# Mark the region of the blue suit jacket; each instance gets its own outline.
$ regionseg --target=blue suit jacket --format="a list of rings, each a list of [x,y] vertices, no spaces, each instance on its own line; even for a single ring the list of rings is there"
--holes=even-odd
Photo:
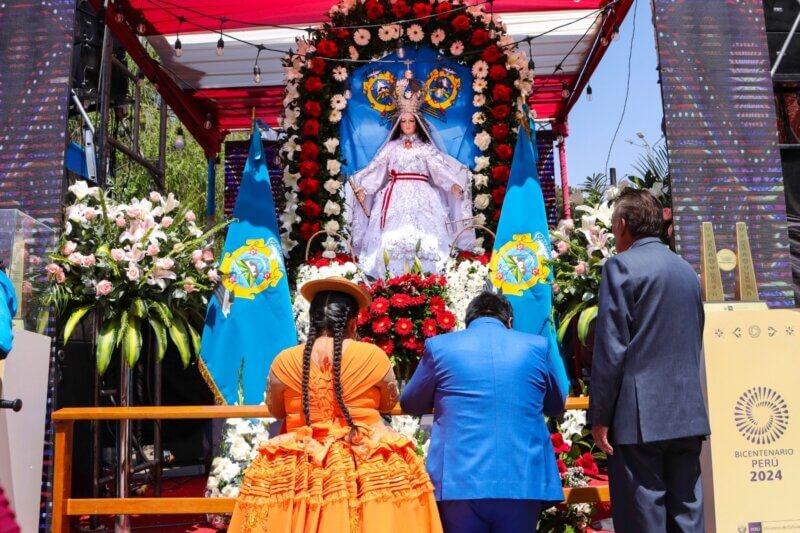
[[[638,240],[626,251],[612,258],[604,265],[599,297],[599,312],[597,317],[591,381],[589,418],[592,423],[610,427],[610,442],[620,444],[637,444],[693,436],[705,436],[710,432],[700,379],[700,368],[704,315],[699,278],[690,265],[663,245],[659,239],[652,237]]]
[[[404,412],[418,416],[434,407],[434,422],[427,463],[437,500],[492,499],[532,499],[553,502],[563,500],[563,493],[553,449],[543,414],[556,415],[563,411],[565,398],[559,391],[556,374],[548,368],[548,343],[545,337],[510,330],[494,318],[478,318],[466,330],[430,338],[425,345],[425,352],[415,373],[404,389],[400,400]]]

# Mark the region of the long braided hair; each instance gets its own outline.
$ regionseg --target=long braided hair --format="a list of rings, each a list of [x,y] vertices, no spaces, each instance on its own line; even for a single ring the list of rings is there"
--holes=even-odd
[[[309,312],[310,323],[308,337],[304,348],[303,359],[302,394],[302,404],[306,425],[311,425],[309,390],[311,355],[314,343],[318,337],[327,334],[334,338],[333,368],[334,386],[337,402],[341,412],[351,429],[350,434],[351,439],[358,430],[344,401],[340,375],[343,343],[348,322],[356,317],[358,313],[358,306],[355,298],[347,294],[336,291],[321,291],[312,300]]]

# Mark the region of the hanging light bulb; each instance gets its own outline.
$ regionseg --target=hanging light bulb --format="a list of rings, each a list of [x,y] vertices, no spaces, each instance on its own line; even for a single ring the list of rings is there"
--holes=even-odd
[[[125,18],[122,6],[120,3],[116,3],[115,5],[114,3],[115,14],[114,19],[118,24],[122,24],[125,20]]]
[[[570,92],[568,84],[565,82],[563,83],[562,84],[562,89],[561,94],[562,98],[566,99],[570,97]]]
[[[206,114],[206,119],[204,123],[204,128],[208,130],[209,129],[211,129],[213,125],[212,120],[212,116],[210,112]]]
[[[260,84],[262,80],[261,71],[261,67],[257,64],[253,67],[254,81],[256,84]]]
[[[403,46],[404,44],[403,39],[399,39],[397,45],[397,57],[402,60],[405,56],[405,51]]]
[[[141,70],[137,72],[136,78],[136,82],[139,88],[143,86],[145,78],[144,74]]]
[[[494,18],[493,17],[490,21],[489,28],[489,37],[492,41],[493,40],[495,39],[497,35],[496,28],[494,20]]]
[[[179,151],[184,148],[185,144],[182,127],[178,126],[176,133],[176,136],[174,144],[174,149]]]
[[[532,74],[535,70],[535,63],[533,57],[531,42],[532,39],[533,38],[529,37],[526,39],[528,44],[529,50],[529,55],[528,68],[531,72]]]
[[[613,41],[614,40],[615,41],[619,39],[619,35],[620,29],[618,24],[615,24],[614,28],[611,35]]]
[[[182,44],[180,38],[178,37],[175,42],[174,45],[175,56],[177,57],[181,57],[182,55]]]
[[[592,85],[587,85],[586,95],[587,99],[587,101],[592,101],[593,97],[593,92],[591,86]]]
[[[221,35],[217,42],[216,51],[216,55],[219,56],[223,56],[225,43]]]
[[[147,29],[145,23],[144,18],[140,17],[139,21],[136,26],[136,30],[137,34],[142,35],[144,35]]]

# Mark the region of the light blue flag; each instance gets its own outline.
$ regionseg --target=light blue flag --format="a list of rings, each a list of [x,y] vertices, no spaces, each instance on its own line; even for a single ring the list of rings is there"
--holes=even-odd
[[[297,344],[297,339],[286,271],[281,250],[278,226],[265,155],[261,139],[260,128],[256,124],[233,214],[235,220],[229,227],[219,268],[223,286],[235,296],[229,314],[225,316],[216,291],[209,304],[202,339],[200,361],[201,371],[219,402],[229,404],[258,404],[263,401],[269,367],[277,354],[282,350]]]
[[[490,267],[491,284],[508,298],[514,309],[514,329],[547,337],[550,345],[550,362],[555,371],[562,393],[566,395],[569,389],[569,381],[559,350],[552,318],[552,272],[548,263],[551,249],[545,204],[537,170],[537,158],[535,146],[535,131],[532,123],[520,125],[505,197],[498,226]]]

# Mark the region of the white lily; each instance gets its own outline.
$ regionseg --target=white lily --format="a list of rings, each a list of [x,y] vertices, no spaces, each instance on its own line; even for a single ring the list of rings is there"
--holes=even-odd
[[[92,196],[97,198],[98,192],[98,187],[89,187],[87,183],[82,180],[78,180],[72,186],[67,189],[74,194],[78,200],[81,200],[87,196]]]

